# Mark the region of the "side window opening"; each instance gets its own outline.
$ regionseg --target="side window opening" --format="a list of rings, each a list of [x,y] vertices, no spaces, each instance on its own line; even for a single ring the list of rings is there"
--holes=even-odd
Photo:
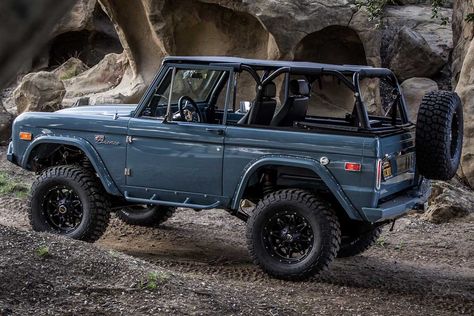
[[[263,86],[259,92],[259,84],[249,71],[244,70],[237,74],[235,79],[233,92],[234,100],[232,107],[228,111],[228,123],[240,125],[270,126],[272,120],[275,114],[282,105],[282,101],[284,98],[284,90],[285,74],[281,74]],[[259,77],[264,79],[272,72],[269,70],[265,71],[261,70],[254,73]]]
[[[319,76],[312,82],[309,106],[307,115],[315,117],[345,118],[347,115],[352,113],[355,103],[354,92],[350,89],[336,77],[329,75],[322,75],[324,76]]]

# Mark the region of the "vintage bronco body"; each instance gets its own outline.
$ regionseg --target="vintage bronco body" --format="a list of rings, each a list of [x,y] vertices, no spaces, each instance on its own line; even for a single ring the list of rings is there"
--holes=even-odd
[[[286,279],[302,279],[321,271],[336,257],[357,255],[374,243],[380,234],[381,226],[426,203],[430,191],[427,179],[448,179],[454,176],[459,163],[462,143],[462,106],[457,95],[450,92],[435,92],[425,96],[419,112],[417,126],[409,121],[405,102],[396,78],[390,70],[358,66],[340,66],[303,62],[267,61],[225,57],[168,57],[138,105],[113,105],[74,107],[51,113],[24,113],[15,120],[8,158],[11,162],[39,174],[29,197],[29,217],[34,230],[52,232],[87,241],[96,241],[105,230],[112,210],[128,223],[142,225],[155,225],[167,219],[178,206],[197,210],[223,208],[247,222],[247,239],[251,258],[271,275]],[[349,97],[350,107],[339,116],[319,107],[325,100],[325,89],[335,90]],[[369,114],[362,86],[366,81],[380,83],[380,109]]]

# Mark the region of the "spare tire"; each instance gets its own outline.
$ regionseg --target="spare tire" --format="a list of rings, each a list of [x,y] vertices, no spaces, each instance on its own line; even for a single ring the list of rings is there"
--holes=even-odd
[[[118,218],[124,222],[130,225],[136,226],[151,227],[156,227],[165,222],[174,214],[175,209],[170,207],[160,206],[153,206],[140,205],[136,206],[130,206],[122,209],[116,212]]]
[[[429,179],[438,180],[448,180],[454,177],[459,166],[461,156],[463,139],[463,111],[461,101],[458,95],[454,92],[442,91],[434,91],[425,95],[422,101],[418,114],[416,130],[416,155],[417,167],[420,174]]]

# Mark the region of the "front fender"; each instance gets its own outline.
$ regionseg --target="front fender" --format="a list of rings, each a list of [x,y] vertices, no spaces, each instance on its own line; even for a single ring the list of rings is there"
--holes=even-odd
[[[20,163],[22,168],[27,169],[27,165],[32,152],[38,145],[45,144],[58,144],[74,146],[83,151],[90,161],[98,175],[106,191],[110,194],[118,196],[122,195],[109,173],[106,167],[95,148],[85,139],[76,137],[64,137],[58,136],[46,135],[37,137],[27,148]]]
[[[319,176],[336,198],[351,219],[358,220],[367,220],[365,216],[358,211],[352,204],[336,180],[328,169],[315,160],[309,158],[275,155],[268,155],[251,162],[245,169],[242,175],[232,201],[231,209],[236,210],[239,208],[241,199],[247,186],[249,179],[256,170],[266,165],[277,165],[304,168],[313,172]]]

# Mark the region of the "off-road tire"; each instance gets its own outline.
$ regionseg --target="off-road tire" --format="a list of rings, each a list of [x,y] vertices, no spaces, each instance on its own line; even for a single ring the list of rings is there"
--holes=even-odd
[[[454,92],[442,91],[435,91],[425,95],[423,99],[418,113],[416,131],[416,154],[417,168],[422,175],[429,179],[446,181],[454,177],[459,166],[461,156],[463,139],[463,111],[461,101],[458,95]]]
[[[175,211],[175,208],[162,206],[151,206],[153,207],[148,207],[142,211],[138,212],[134,212],[132,208],[125,208],[120,210],[116,212],[118,218],[127,224],[135,226],[150,227],[156,227],[162,224],[172,217]]]
[[[339,248],[341,236],[339,222],[333,210],[331,210],[326,202],[318,197],[306,191],[294,189],[285,189],[266,195],[258,204],[247,222],[246,236],[249,253],[254,263],[259,266],[270,275],[277,278],[296,281],[306,279],[326,269],[331,262],[335,259]],[[287,211],[296,212],[299,216],[303,216],[310,226],[314,237],[311,250],[302,261],[295,263],[283,263],[271,253],[265,245],[265,223],[269,222],[271,217]]]
[[[362,253],[367,250],[376,243],[382,232],[382,227],[377,227],[365,232],[358,235],[343,237],[341,239],[341,243],[339,251],[337,257],[340,258],[351,257]]]
[[[42,172],[33,183],[28,199],[28,215],[31,226],[35,231],[56,233],[71,238],[88,242],[94,242],[102,236],[108,225],[110,217],[109,206],[109,202],[101,184],[95,175],[88,170],[78,166],[68,166],[58,166],[47,169]],[[42,207],[46,192],[52,188],[59,185],[70,187],[78,196],[82,204],[83,213],[79,226],[72,231],[67,233],[63,233],[56,230],[47,222],[45,214]]]

